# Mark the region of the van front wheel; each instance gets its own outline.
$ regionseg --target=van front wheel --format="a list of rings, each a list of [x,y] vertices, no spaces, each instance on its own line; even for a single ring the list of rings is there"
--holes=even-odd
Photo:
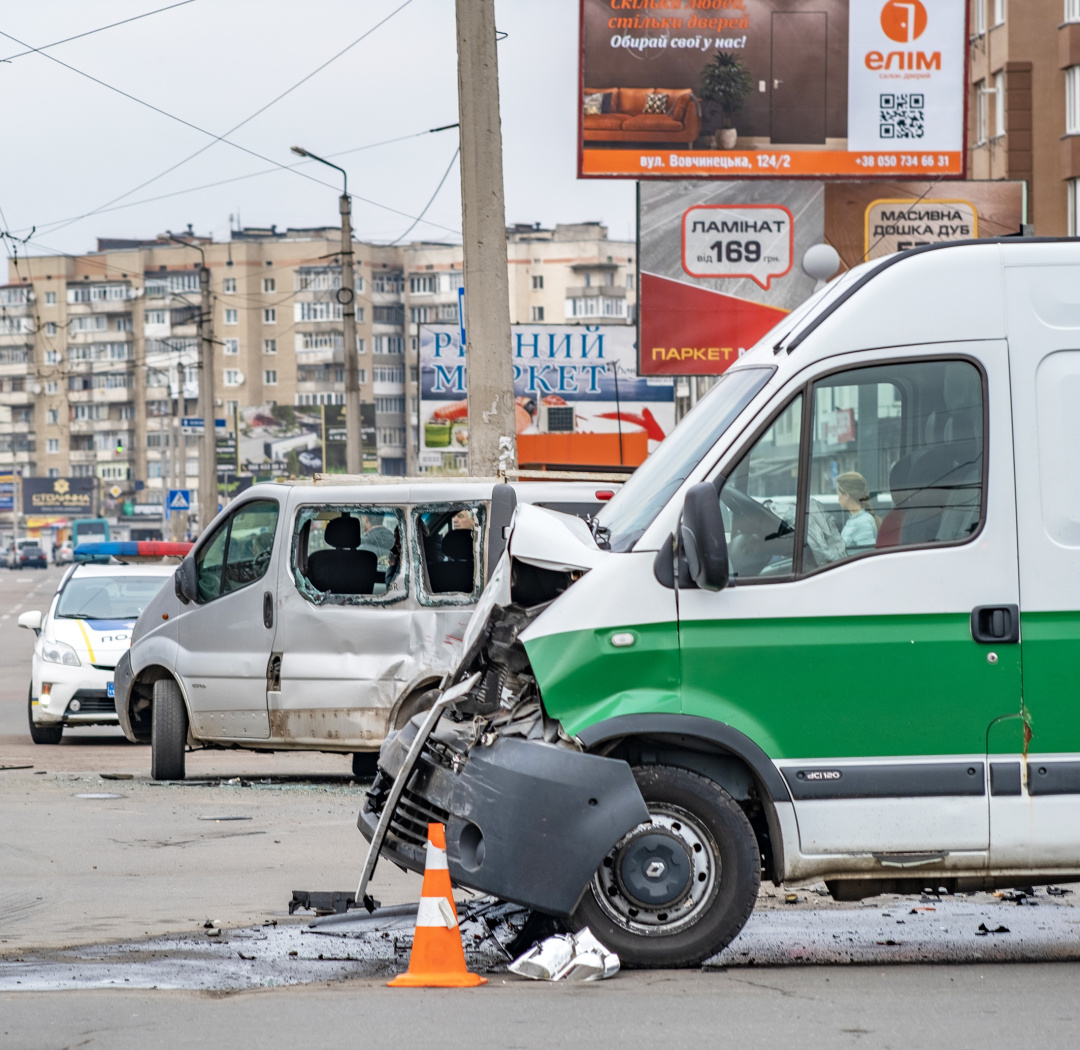
[[[634,769],[634,775],[652,819],[629,831],[605,857],[570,921],[575,930],[587,925],[603,944],[618,954],[623,965],[632,968],[662,968],[696,966],[723,949],[741,930],[753,910],[760,882],[761,856],[754,832],[742,809],[726,791],[705,777],[674,767],[652,766]]]
[[[154,681],[153,690],[151,736],[151,775],[154,780],[183,780],[185,776],[185,751],[188,729],[188,718],[182,695],[176,682],[169,677]]]

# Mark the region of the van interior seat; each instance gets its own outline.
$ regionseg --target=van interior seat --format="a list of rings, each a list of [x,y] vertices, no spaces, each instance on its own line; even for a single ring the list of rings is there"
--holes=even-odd
[[[324,539],[331,549],[317,551],[309,555],[307,577],[314,586],[322,592],[357,595],[373,594],[377,575],[377,557],[371,550],[359,550],[361,535],[359,520],[346,513],[328,522],[324,534]]]
[[[474,587],[475,565],[472,529],[457,529],[449,532],[443,539],[441,546],[442,560],[428,560],[430,584],[432,593],[471,593]]]

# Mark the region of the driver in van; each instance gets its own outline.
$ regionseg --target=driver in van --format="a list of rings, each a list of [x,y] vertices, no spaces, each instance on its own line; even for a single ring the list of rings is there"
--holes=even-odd
[[[874,548],[877,536],[881,521],[870,509],[870,497],[866,479],[859,472],[849,471],[838,475],[836,482],[839,503],[841,508],[849,515],[841,531],[841,537],[848,552],[855,548]]]

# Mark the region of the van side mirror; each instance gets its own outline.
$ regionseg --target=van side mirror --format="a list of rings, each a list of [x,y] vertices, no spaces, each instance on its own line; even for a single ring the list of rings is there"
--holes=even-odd
[[[42,619],[42,613],[38,610],[29,610],[19,615],[17,621],[18,626],[24,628],[32,630],[37,634],[40,634]]]
[[[708,482],[694,485],[687,491],[679,531],[680,563],[684,560],[690,577],[702,590],[719,590],[727,586],[729,574],[728,552],[723,519],[716,488]]]
[[[177,597],[183,604],[187,604],[197,598],[197,573],[194,558],[190,553],[182,561],[174,573],[174,590]]]

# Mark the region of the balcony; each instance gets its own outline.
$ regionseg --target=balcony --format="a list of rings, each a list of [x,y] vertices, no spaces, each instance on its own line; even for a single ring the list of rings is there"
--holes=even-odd
[[[71,464],[93,464],[97,462],[98,453],[93,450],[83,450],[71,449],[68,454]]]
[[[627,288],[613,285],[591,285],[589,286],[575,286],[566,288],[565,298],[598,298],[625,299],[627,295]]]
[[[0,405],[17,406],[24,406],[32,404],[35,396],[29,392],[25,391],[0,391]]]

